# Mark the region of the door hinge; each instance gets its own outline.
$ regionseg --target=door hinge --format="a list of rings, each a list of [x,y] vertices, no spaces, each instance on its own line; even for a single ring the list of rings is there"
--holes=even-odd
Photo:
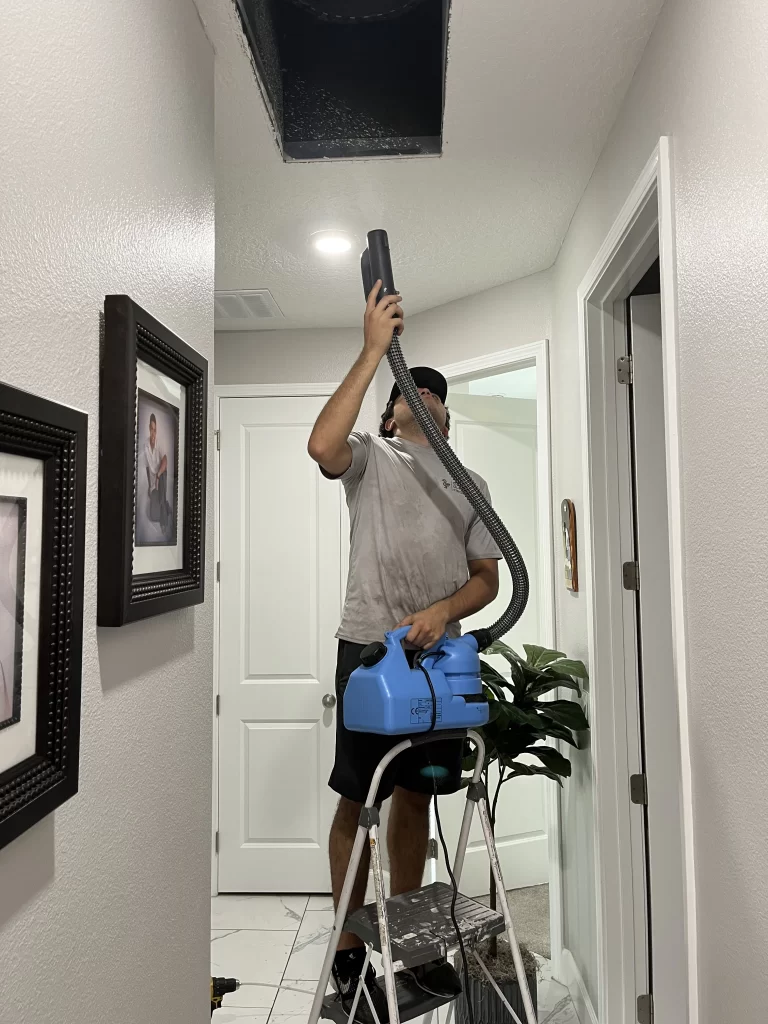
[[[617,379],[619,384],[629,385],[633,383],[633,373],[632,358],[629,354],[618,358],[617,363]]]
[[[216,448],[219,452],[220,450],[220,430],[218,429],[214,431],[215,436]]]
[[[643,774],[635,774],[630,777],[630,795],[632,803],[639,805],[647,806],[648,802],[647,775]]]
[[[216,695],[215,706],[215,710],[216,716],[220,716],[220,695],[218,694]]]
[[[438,850],[438,841],[434,838],[430,838],[428,841],[428,846],[427,859],[437,860],[439,855]]]
[[[218,854],[219,852],[219,831],[216,831],[215,836],[215,853]]]
[[[635,591],[639,591],[640,587],[640,580],[639,565],[637,561],[624,562],[622,568],[623,584],[624,590]]]
[[[220,561],[217,561],[216,566],[216,581],[220,583]]]
[[[639,997],[637,1001],[637,1018],[638,1024],[653,1024],[654,1013],[653,1006],[653,995],[646,994]]]

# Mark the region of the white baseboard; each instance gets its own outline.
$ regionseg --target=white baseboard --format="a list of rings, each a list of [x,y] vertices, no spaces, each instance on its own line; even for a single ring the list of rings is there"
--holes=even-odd
[[[570,950],[563,948],[561,960],[563,972],[562,981],[568,988],[578,1016],[580,1024],[598,1024],[598,1018],[592,1003],[581,973]]]
[[[372,872],[369,872],[368,881],[365,898],[365,903],[370,903],[375,902],[375,898]],[[390,891],[390,872],[384,868],[383,872],[385,891],[388,895]],[[214,897],[218,895],[218,887],[214,872],[212,872],[211,896]],[[265,890],[260,890],[253,893],[255,895],[265,894]],[[327,891],[319,895],[328,895]]]

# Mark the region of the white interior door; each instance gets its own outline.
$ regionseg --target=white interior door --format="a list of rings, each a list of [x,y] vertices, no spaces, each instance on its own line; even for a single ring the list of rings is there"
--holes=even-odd
[[[522,642],[539,643],[540,635],[538,603],[538,548],[536,401],[450,392],[451,439],[460,460],[483,477],[488,484],[495,509],[512,534],[521,551],[529,573],[531,587],[528,605],[518,624],[504,640],[515,649],[522,649]],[[514,779],[503,785],[497,811],[496,839],[505,882],[509,889],[549,882],[548,840],[544,802],[544,785],[555,784],[546,779],[533,777]],[[483,895],[489,892],[489,863],[480,826],[475,814],[460,889],[468,895]],[[500,593],[494,602],[479,614],[464,621],[463,632],[492,623],[507,606],[511,592],[511,581],[504,562],[500,565]],[[465,801],[465,791],[440,800],[440,815],[449,849],[455,848]],[[505,674],[507,664],[500,658],[490,659]],[[441,860],[437,876],[447,881],[447,874]],[[498,776],[491,772],[492,791]]]
[[[220,545],[219,888],[220,892],[330,892],[327,840],[336,800],[326,784],[333,764],[336,710],[323,706],[323,695],[334,695],[336,640],[342,598],[341,487],[326,483],[305,450],[310,430],[326,398],[222,398],[220,420]]]

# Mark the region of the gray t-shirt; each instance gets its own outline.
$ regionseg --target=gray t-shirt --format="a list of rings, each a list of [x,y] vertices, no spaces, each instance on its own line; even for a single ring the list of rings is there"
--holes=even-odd
[[[345,605],[337,638],[365,644],[381,639],[404,618],[456,593],[469,580],[468,560],[502,558],[499,550],[488,531],[430,447],[399,438],[384,439],[356,432],[349,437],[352,454],[351,466],[342,477],[350,513],[351,537],[350,563]],[[488,487],[480,475],[470,474],[488,498]],[[460,635],[460,623],[452,623],[447,630],[452,637]]]

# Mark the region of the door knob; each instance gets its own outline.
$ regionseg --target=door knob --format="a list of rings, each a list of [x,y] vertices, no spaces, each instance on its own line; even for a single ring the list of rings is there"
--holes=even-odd
[[[336,696],[332,694],[325,694],[322,699],[322,703],[325,708],[333,708],[336,704]]]

